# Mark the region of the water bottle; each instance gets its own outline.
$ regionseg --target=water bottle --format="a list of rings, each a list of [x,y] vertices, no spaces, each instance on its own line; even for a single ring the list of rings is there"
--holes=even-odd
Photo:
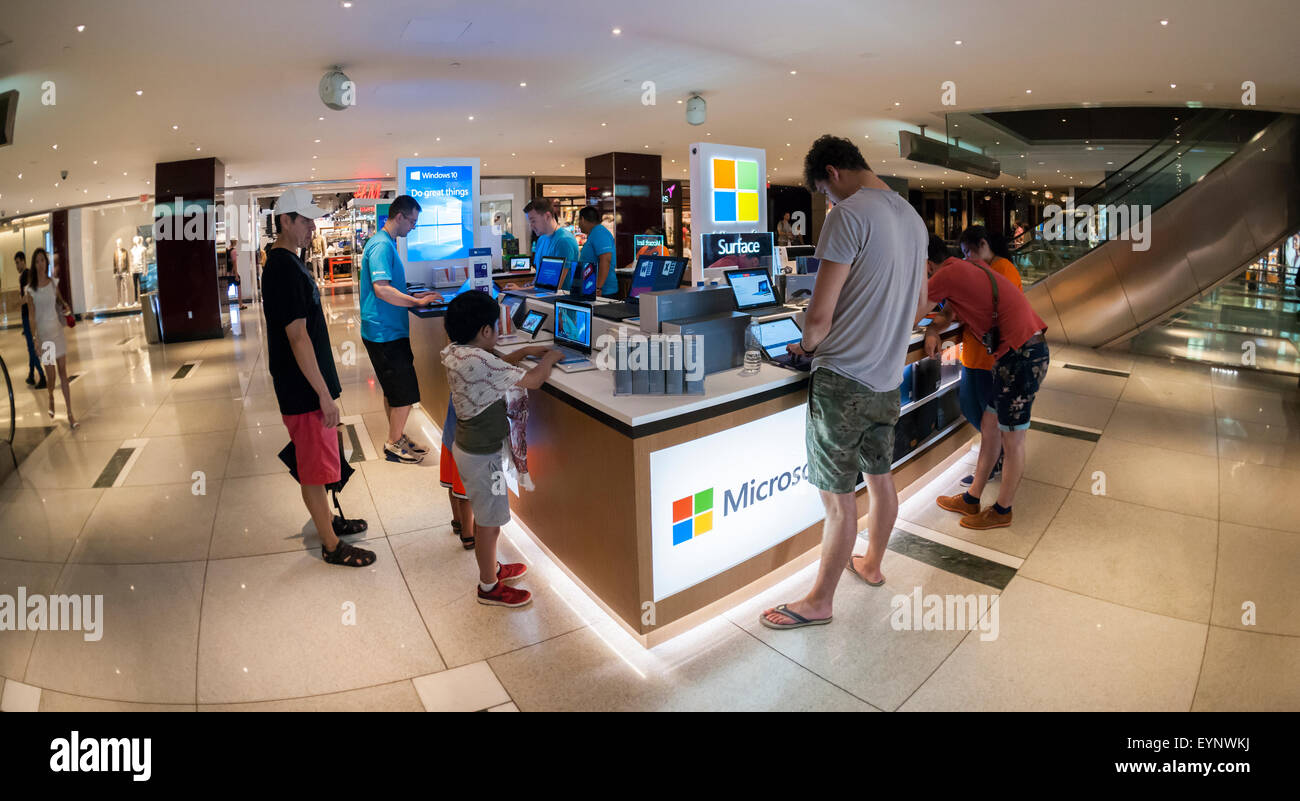
[[[741,375],[753,375],[759,372],[761,362],[760,343],[752,318],[745,333],[745,353]]]

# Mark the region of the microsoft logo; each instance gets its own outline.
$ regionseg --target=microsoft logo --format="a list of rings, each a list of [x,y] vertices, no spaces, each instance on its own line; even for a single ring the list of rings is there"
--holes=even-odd
[[[713,527],[713,487],[690,496],[675,501],[672,506],[673,522],[672,532],[674,546],[711,531]]]
[[[715,158],[712,160],[713,172],[713,209],[715,222],[759,222],[758,167],[757,161]]]

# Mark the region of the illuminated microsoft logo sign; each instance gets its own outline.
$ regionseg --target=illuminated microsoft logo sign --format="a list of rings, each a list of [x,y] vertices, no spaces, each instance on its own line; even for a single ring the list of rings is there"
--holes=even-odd
[[[677,545],[708,532],[713,529],[713,487],[675,501],[672,506],[673,522],[672,530],[673,536],[673,544]]]
[[[758,167],[757,161],[714,158],[712,164],[714,222],[759,222]]]

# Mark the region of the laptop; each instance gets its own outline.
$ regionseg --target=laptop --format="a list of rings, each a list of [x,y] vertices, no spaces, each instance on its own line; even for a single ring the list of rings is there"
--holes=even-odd
[[[528,297],[541,297],[554,295],[567,277],[568,269],[568,264],[566,260],[560,257],[543,257],[540,261],[533,287],[520,290],[511,290],[511,293]]]
[[[561,299],[556,299],[555,304],[554,331],[554,346],[564,353],[564,357],[555,367],[565,372],[577,372],[596,369],[590,358],[592,347],[592,331],[593,327],[592,306],[586,303]]]
[[[687,264],[686,259],[658,256],[643,256],[637,260],[627,302],[602,304],[593,309],[594,314],[605,319],[620,321],[640,316],[639,297],[646,292],[671,290],[678,287]]]
[[[531,268],[531,263],[528,256],[511,256],[507,258],[506,268],[510,272],[528,272]]]
[[[806,372],[811,370],[812,360],[806,357],[793,355],[785,348],[789,343],[802,341],[802,332],[793,317],[784,317],[753,324],[765,358],[773,363],[787,368]]]
[[[732,291],[737,310],[753,317],[771,316],[777,314],[787,313],[791,310],[777,302],[771,278],[766,270],[761,268],[750,270],[727,270],[724,275]]]

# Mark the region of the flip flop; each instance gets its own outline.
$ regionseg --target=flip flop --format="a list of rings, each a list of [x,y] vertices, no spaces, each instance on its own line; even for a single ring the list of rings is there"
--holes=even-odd
[[[868,580],[853,567],[853,559],[857,557],[857,555],[852,555],[846,567],[846,570],[856,576],[870,586],[875,587],[882,586],[885,582],[883,575],[881,581],[877,582],[872,582]]]
[[[796,622],[788,624],[773,623],[766,618],[766,613],[760,614],[759,619],[761,624],[769,628],[778,630],[793,629],[816,625],[824,625],[832,622],[832,617],[810,620],[788,609],[787,604],[782,604],[771,610],[790,618]]]

